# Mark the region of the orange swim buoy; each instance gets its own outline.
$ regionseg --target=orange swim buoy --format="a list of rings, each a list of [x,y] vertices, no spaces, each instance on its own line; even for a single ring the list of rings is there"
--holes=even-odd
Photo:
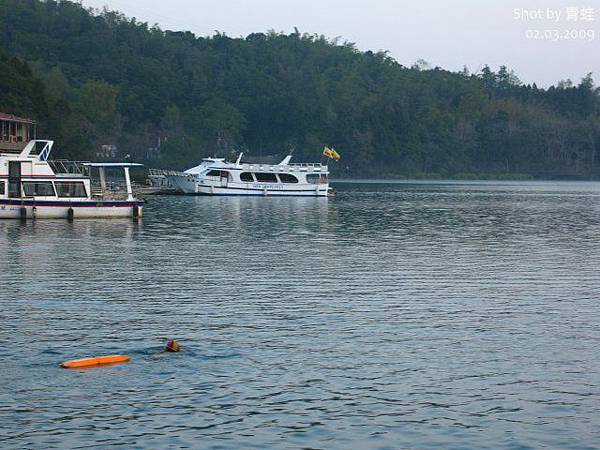
[[[119,355],[108,355],[110,356],[91,357],[67,361],[60,364],[61,367],[66,368],[76,368],[109,364],[121,363],[130,361],[131,358],[129,356]]]

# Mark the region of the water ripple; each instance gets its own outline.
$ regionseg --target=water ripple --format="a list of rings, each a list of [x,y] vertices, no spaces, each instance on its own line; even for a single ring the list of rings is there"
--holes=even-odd
[[[0,222],[0,387],[0,447],[5,448],[257,448],[378,448],[596,448],[600,438],[600,358],[598,354],[600,276],[600,184],[596,183],[447,183],[338,184],[338,196],[332,199],[151,197],[143,221],[39,221],[34,223]],[[56,366],[61,361],[82,356],[124,352],[134,359],[128,364],[91,370],[65,371]],[[173,336],[184,344],[180,354],[162,354],[162,345]]]

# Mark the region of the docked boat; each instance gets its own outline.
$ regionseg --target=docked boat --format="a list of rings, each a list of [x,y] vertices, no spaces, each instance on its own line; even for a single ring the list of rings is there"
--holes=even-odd
[[[292,155],[288,155],[278,164],[262,164],[242,163],[243,152],[234,163],[221,158],[205,158],[200,165],[179,173],[173,173],[167,176],[171,184],[187,194],[210,195],[279,196],[300,196],[323,197],[327,196],[329,191],[328,166],[318,163],[290,163]]]
[[[129,171],[130,168],[143,165],[132,163],[100,163],[57,161],[48,161],[53,145],[53,141],[31,139],[24,130],[33,122],[27,122],[14,116],[0,115],[2,130],[0,137],[0,219],[57,218],[99,218],[138,217],[142,215],[144,202],[133,194]],[[113,169],[124,170],[124,182],[115,184],[108,181],[107,172]],[[99,183],[92,183],[92,171],[98,171]]]

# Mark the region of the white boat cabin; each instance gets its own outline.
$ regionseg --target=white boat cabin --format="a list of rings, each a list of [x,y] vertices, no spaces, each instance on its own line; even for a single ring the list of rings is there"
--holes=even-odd
[[[327,165],[323,165],[319,163],[290,163],[292,156],[288,155],[278,164],[262,164],[242,163],[242,153],[235,162],[229,162],[221,158],[205,158],[200,165],[189,169],[184,172],[169,176],[170,182],[185,193],[208,195],[251,195],[274,196],[301,196],[324,197],[328,195],[329,187],[328,177],[329,173]]]

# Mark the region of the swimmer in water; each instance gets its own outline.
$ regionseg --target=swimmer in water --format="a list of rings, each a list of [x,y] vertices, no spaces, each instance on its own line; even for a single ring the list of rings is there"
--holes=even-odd
[[[178,342],[174,339],[172,339],[167,342],[165,350],[167,352],[179,352],[180,350],[180,346]]]

